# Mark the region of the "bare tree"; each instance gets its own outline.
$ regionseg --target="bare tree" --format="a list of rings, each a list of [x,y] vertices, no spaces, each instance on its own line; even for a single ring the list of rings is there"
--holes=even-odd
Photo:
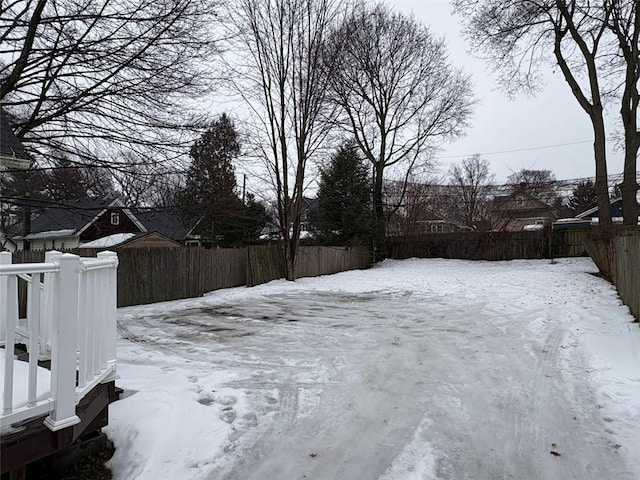
[[[640,94],[638,88],[638,83],[640,79],[640,5],[638,1],[607,0],[605,4],[609,12],[609,28],[618,41],[619,53],[622,59],[624,80],[620,105],[620,110],[624,132],[625,153],[624,158],[623,181],[620,187],[622,197],[624,221],[624,225],[636,225],[640,214],[637,198],[638,187],[637,178],[637,159],[640,146],[640,131],[638,127],[638,107],[640,103]]]
[[[463,222],[466,226],[476,229],[479,222],[488,218],[489,199],[495,174],[490,173],[488,161],[479,155],[475,155],[465,159],[459,164],[451,165],[449,172],[450,193],[455,197],[457,207],[454,211],[458,220]]]
[[[407,179],[418,165],[429,160],[429,151],[441,141],[457,137],[466,126],[473,104],[470,79],[448,62],[444,40],[435,38],[428,29],[413,18],[392,11],[382,4],[372,7],[362,3],[351,15],[334,36],[342,45],[339,68],[332,84],[332,97],[343,113],[338,119],[339,124],[352,136],[373,168],[373,205],[378,235],[384,235],[385,229],[384,221],[385,211],[383,188],[385,173],[390,169],[399,169]]]
[[[302,202],[308,161],[323,144],[330,126],[322,120],[326,113],[326,95],[334,63],[325,61],[326,39],[338,21],[340,0],[238,0],[238,10],[233,15],[239,32],[238,37],[244,49],[244,63],[240,62],[236,85],[258,121],[255,137],[257,154],[266,164],[275,193],[279,227],[284,241],[284,251],[287,280],[294,280],[297,253],[300,239]]]
[[[213,78],[207,64],[215,53],[212,23],[215,18],[215,2],[204,0],[170,0],[157,2],[141,0],[19,0],[2,3],[0,7],[0,98],[16,129],[16,133],[30,153],[39,159],[60,155],[79,163],[110,167],[117,166],[121,152],[132,150],[158,160],[184,154],[186,147],[185,128],[198,123],[198,105],[192,101],[210,90]]]
[[[604,38],[609,13],[602,2],[585,2],[574,0],[453,0],[454,7],[463,17],[467,27],[466,34],[475,50],[484,54],[500,74],[501,85],[511,92],[522,90],[535,91],[540,85],[539,66],[549,61],[551,55],[560,69],[574,96],[591,121],[594,136],[595,186],[597,192],[600,223],[605,226],[611,223],[608,195],[606,153],[606,136],[603,112],[603,92],[607,92],[601,84],[598,67],[605,54],[612,51]],[[586,78],[586,84],[581,83],[582,77]]]
[[[394,205],[394,209],[388,215],[387,234],[392,236],[417,235],[430,233],[434,219],[445,218],[448,212],[446,188],[442,184],[441,179],[434,177],[422,177],[413,175],[402,181],[385,181],[384,192],[386,202]]]
[[[550,170],[539,170],[522,168],[520,171],[515,172],[508,176],[508,186],[512,193],[517,191],[527,193],[550,206],[554,205],[560,196],[558,190],[558,183],[554,173]]]
[[[140,157],[130,152],[124,154],[125,158],[121,162],[124,166],[120,168],[110,170],[111,178],[118,193],[126,205],[141,207],[171,207],[175,205],[175,199],[177,192],[181,189],[184,179],[184,173],[164,164],[145,157]]]

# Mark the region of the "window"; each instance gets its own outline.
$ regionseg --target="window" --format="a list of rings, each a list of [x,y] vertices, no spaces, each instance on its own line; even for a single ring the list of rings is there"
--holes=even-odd
[[[442,224],[432,224],[431,227],[431,232],[436,233],[443,233],[444,231],[444,225]]]
[[[113,212],[115,213],[111,213],[111,225],[119,225],[119,213]]]
[[[516,206],[519,207],[523,207],[524,205],[524,198],[522,196],[518,196],[517,198],[516,196]]]

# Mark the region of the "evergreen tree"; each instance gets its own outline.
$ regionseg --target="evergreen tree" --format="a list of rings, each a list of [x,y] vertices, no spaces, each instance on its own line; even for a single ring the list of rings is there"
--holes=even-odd
[[[594,183],[590,179],[579,183],[576,185],[571,194],[568,201],[568,206],[571,212],[575,216],[593,207],[597,206],[597,201],[598,199]]]
[[[248,192],[247,196],[247,200],[242,212],[243,214],[241,219],[239,219],[239,225],[241,225],[242,235],[242,239],[246,241],[250,241],[258,239],[263,229],[269,221],[270,217],[264,204],[256,200],[254,195]]]
[[[190,151],[192,162],[187,172],[185,186],[176,196],[177,207],[186,224],[197,224],[195,233],[202,235],[211,245],[229,246],[245,240],[255,240],[266,223],[266,211],[263,205],[255,200],[252,195],[248,195],[248,202],[245,206],[237,193],[237,185],[233,163],[240,154],[240,145],[234,124],[226,114],[222,114],[194,144]]]
[[[184,189],[177,196],[177,206],[186,224],[199,224],[195,232],[217,244],[231,244],[242,236],[242,229],[237,226],[238,218],[242,216],[242,203],[236,192],[237,185],[234,171],[233,162],[240,154],[240,146],[233,123],[226,114],[222,114],[194,144],[190,150],[192,162],[188,170]]]
[[[326,241],[335,242],[360,243],[372,233],[373,221],[371,196],[372,180],[367,163],[361,158],[355,145],[349,142],[339,147],[327,168],[321,172],[316,208],[312,212],[312,222],[314,229],[318,231],[320,238]]]

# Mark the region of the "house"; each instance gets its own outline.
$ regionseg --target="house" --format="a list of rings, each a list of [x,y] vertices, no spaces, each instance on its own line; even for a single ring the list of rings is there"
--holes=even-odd
[[[612,219],[612,223],[622,223],[623,217],[623,213],[622,198],[614,198],[610,200],[610,212]],[[576,214],[576,218],[582,220],[590,220],[591,224],[597,224],[599,217],[598,211],[598,207],[596,206],[585,211],[577,215]]]
[[[598,207],[596,206],[585,211],[572,218],[561,219],[553,223],[554,230],[567,230],[584,229],[599,223]],[[610,212],[613,225],[614,224],[621,224],[623,221],[623,206],[621,198],[614,198],[610,200]],[[640,225],[640,216],[638,219],[638,225]]]
[[[20,249],[24,248],[25,240],[30,244],[30,248],[35,250],[66,249],[84,247],[88,244],[102,245],[98,248],[114,247],[126,241],[131,247],[135,239],[137,246],[171,246],[184,245],[189,238],[189,232],[171,212],[163,210],[136,208],[127,208],[120,199],[114,196],[102,196],[104,197],[85,198],[53,204],[44,209],[32,222],[29,234],[13,238]]]
[[[0,191],[2,187],[3,175],[2,170],[28,169],[31,164],[31,161],[21,142],[14,134],[10,124],[3,110],[0,107]],[[15,251],[18,247],[17,243],[13,241],[8,231],[3,229],[0,223],[0,251],[4,250]],[[11,204],[6,202],[0,201],[0,218],[6,219],[6,217],[11,215]]]
[[[31,163],[30,159],[21,142],[15,135],[8,120],[4,112],[0,107],[0,167],[11,169],[28,169]]]
[[[528,230],[541,227],[527,227],[530,225],[550,226],[556,219],[556,215],[553,207],[536,198],[522,189],[518,189],[509,195],[503,196],[496,196],[492,203],[490,215],[491,217],[491,229],[495,231],[519,231]]]
[[[472,228],[451,220],[447,220],[444,216],[438,214],[427,208],[412,208],[410,214],[397,214],[390,217],[388,224],[388,236],[394,236],[417,235],[433,233],[450,233],[466,231],[472,231]]]
[[[18,247],[17,243],[10,238],[6,233],[0,230],[0,251],[7,251],[12,252],[17,251]]]

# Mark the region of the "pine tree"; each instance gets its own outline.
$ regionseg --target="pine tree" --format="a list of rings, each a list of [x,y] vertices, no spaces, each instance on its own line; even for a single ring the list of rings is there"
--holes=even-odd
[[[568,206],[574,216],[579,214],[593,207],[597,206],[597,199],[598,199],[594,184],[590,179],[577,184],[573,190],[568,202]]]
[[[186,223],[191,224],[198,222],[196,232],[217,245],[228,245],[242,238],[243,230],[240,220],[243,216],[244,207],[237,193],[237,186],[233,162],[240,155],[240,143],[233,123],[226,114],[222,114],[194,144],[190,151],[192,162],[188,170],[185,188],[178,194],[177,205]]]
[[[371,200],[372,180],[367,163],[359,155],[356,146],[349,142],[339,147],[327,168],[321,172],[316,208],[312,212],[312,225],[318,232],[320,237],[326,241],[333,242],[362,243],[372,232],[372,204]]]

